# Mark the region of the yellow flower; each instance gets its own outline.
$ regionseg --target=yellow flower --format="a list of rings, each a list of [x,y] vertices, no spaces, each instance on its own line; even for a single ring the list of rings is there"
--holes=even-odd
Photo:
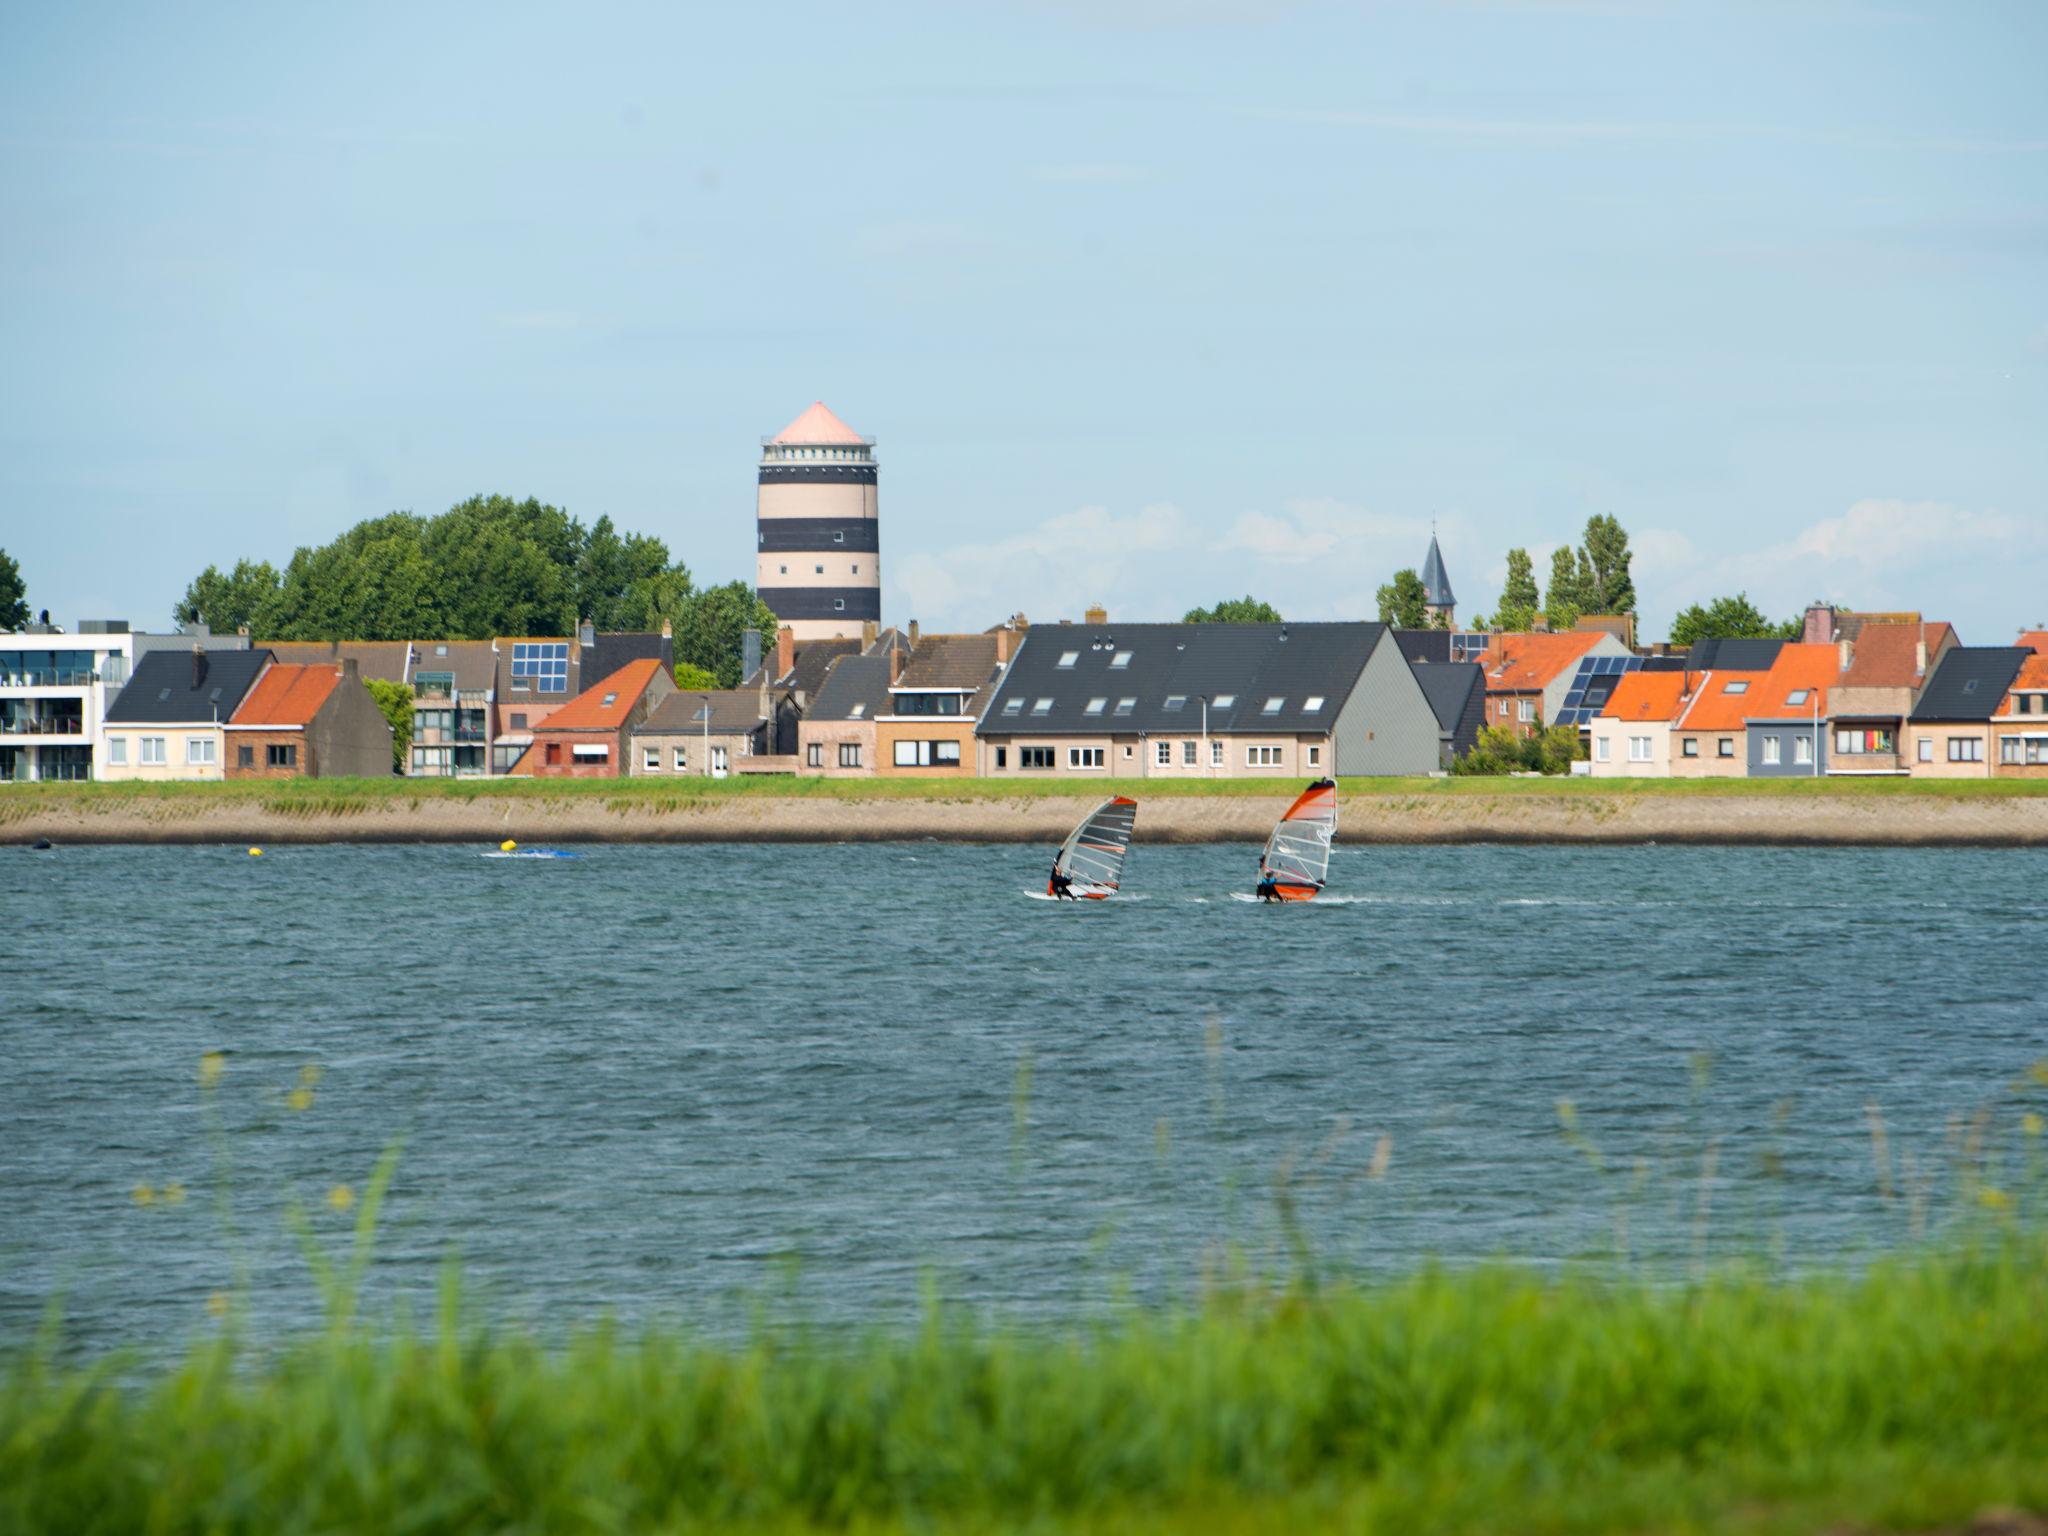
[[[156,1192],[152,1186],[146,1183],[140,1183],[133,1187],[131,1194],[135,1205],[147,1207],[154,1204],[156,1200]]]
[[[1978,1193],[1978,1202],[1987,1209],[2002,1212],[2010,1209],[2013,1203],[2012,1198],[2009,1194],[1990,1186],[1983,1186]]]
[[[199,1081],[202,1087],[209,1088],[214,1087],[219,1081],[224,1071],[226,1060],[224,1053],[217,1051],[209,1051],[200,1056]]]
[[[355,1202],[355,1196],[351,1188],[344,1184],[337,1184],[330,1189],[327,1198],[329,1205],[338,1212],[346,1212],[352,1208]]]
[[[319,1064],[309,1063],[301,1067],[299,1074],[299,1083],[306,1088],[311,1088],[317,1085],[323,1074],[323,1069]]]
[[[177,1205],[183,1203],[186,1197],[185,1187],[181,1183],[172,1182],[165,1185],[161,1193],[162,1201],[169,1205]]]
[[[229,1299],[225,1292],[218,1292],[211,1293],[205,1306],[209,1314],[216,1318],[224,1317],[229,1310]]]
[[[293,1111],[303,1111],[309,1108],[313,1101],[313,1093],[309,1088],[300,1087],[292,1090],[286,1095],[286,1102]]]

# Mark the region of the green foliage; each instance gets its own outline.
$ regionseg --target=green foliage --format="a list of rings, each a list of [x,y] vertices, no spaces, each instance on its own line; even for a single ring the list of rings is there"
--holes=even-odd
[[[18,630],[29,622],[31,611],[25,599],[26,589],[18,564],[4,549],[0,549],[0,631]]]
[[[1705,606],[1695,603],[1680,612],[1673,621],[1670,638],[1674,645],[1688,646],[1706,639],[1795,638],[1803,631],[1803,617],[1780,622],[1771,621],[1751,603],[1744,591],[1734,595],[1717,598]]]
[[[1281,613],[1269,603],[1247,595],[1241,598],[1221,600],[1211,608],[1193,608],[1184,615],[1183,623],[1284,623]]]
[[[1491,626],[1506,631],[1525,631],[1531,628],[1541,600],[1531,558],[1526,548],[1516,547],[1507,552],[1507,574],[1499,606]]]
[[[233,633],[246,626],[255,634],[268,636],[273,632],[282,581],[278,572],[269,563],[243,559],[226,574],[211,564],[189,584],[184,596],[173,608],[174,619],[178,624],[205,623],[216,633]]]
[[[686,691],[718,689],[720,685],[714,673],[707,669],[686,661],[679,660],[674,666],[674,677],[678,688]]]
[[[1570,546],[1562,546],[1553,553],[1550,577],[1544,600],[1544,613],[1552,629],[1558,631],[1570,630],[1580,615],[1588,610],[1586,600],[1590,583],[1590,565],[1581,552]]]
[[[1453,764],[1452,772],[1464,776],[1500,776],[1514,773],[1569,774],[1571,763],[1586,756],[1576,728],[1554,724],[1523,738],[1506,726],[1483,727],[1475,747]]]
[[[1612,515],[1594,515],[1586,524],[1582,549],[1589,578],[1584,592],[1589,601],[1583,612],[1607,614],[1633,613],[1637,601],[1631,571],[1632,557],[1627,533]]]
[[[406,768],[415,720],[414,695],[411,688],[399,681],[377,678],[365,678],[364,682],[380,710],[392,727],[394,767],[402,771]]]
[[[779,627],[779,619],[746,582],[736,581],[690,594],[680,602],[673,617],[675,658],[713,674],[718,688],[736,688],[741,680],[743,634],[750,628],[759,629],[766,644],[772,644]]]
[[[1418,574],[1412,567],[1397,571],[1392,581],[1379,587],[1376,595],[1379,621],[1405,629],[1421,629],[1429,626],[1427,591]]]

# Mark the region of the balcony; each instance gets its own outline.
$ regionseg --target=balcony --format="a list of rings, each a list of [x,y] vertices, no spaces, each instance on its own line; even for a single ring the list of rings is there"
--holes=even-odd
[[[13,736],[84,736],[82,717],[41,717],[25,716],[0,716],[0,735]]]
[[[0,688],[82,688],[91,686],[99,681],[98,674],[91,670],[6,669],[0,667]]]

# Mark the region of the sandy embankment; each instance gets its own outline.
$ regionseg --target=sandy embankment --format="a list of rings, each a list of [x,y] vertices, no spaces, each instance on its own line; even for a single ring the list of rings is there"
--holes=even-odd
[[[1095,802],[1086,796],[951,799],[849,798],[730,795],[679,805],[608,803],[599,797],[393,800],[343,814],[293,812],[241,798],[51,804],[0,826],[0,842],[133,843],[482,842],[512,837],[524,842],[826,842],[918,840],[1056,843]],[[1341,841],[1349,843],[1729,843],[1799,845],[2048,846],[2048,797],[1959,797],[1904,795],[1787,796],[1634,794],[1437,794],[1353,796],[1344,803]],[[1287,798],[1277,795],[1157,797],[1144,801],[1137,826],[1141,843],[1261,842]]]

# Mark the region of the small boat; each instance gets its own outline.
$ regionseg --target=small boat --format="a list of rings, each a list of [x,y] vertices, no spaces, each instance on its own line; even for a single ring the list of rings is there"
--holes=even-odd
[[[1046,892],[1054,898],[1105,899],[1119,891],[1121,871],[1129,849],[1135,821],[1136,801],[1119,795],[1103,802],[1068,836],[1057,854]]]
[[[1326,886],[1331,846],[1337,822],[1337,791],[1334,779],[1321,779],[1310,785],[1290,806],[1272,832],[1259,865],[1260,880],[1255,893],[1262,900],[1308,901]]]

